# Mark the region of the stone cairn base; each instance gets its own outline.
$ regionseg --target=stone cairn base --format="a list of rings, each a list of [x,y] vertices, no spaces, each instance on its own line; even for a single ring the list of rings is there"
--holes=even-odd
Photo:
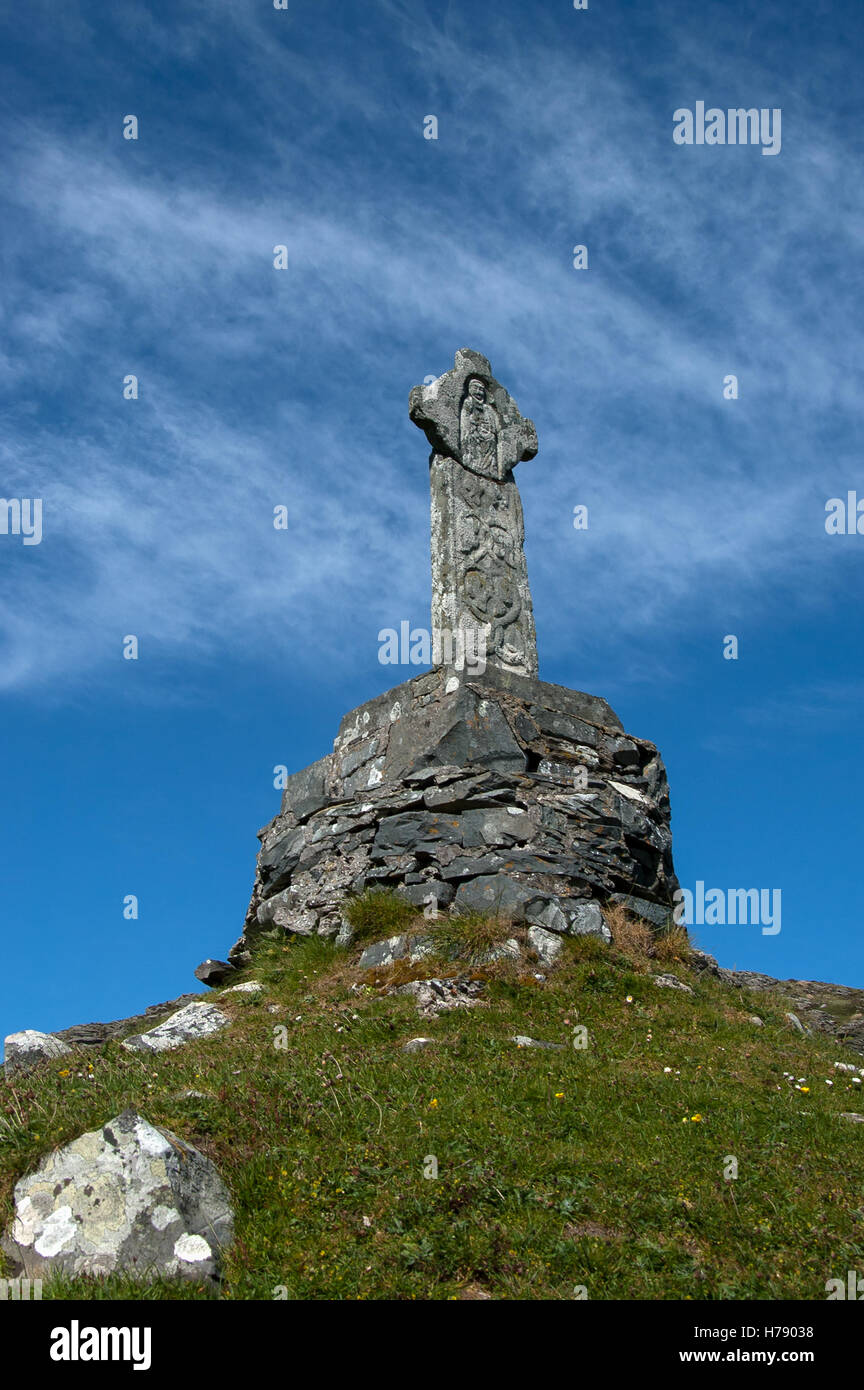
[[[341,909],[347,897],[374,886],[391,888],[427,912],[478,909],[562,934],[609,933],[598,909],[607,902],[622,903],[659,927],[669,921],[676,880],[672,861],[668,783],[656,746],[627,734],[605,700],[489,666],[482,676],[436,668],[355,709],[343,719],[332,753],[288,779],[279,815],[261,831],[257,873],[243,934],[229,954],[234,965],[249,963],[256,940],[264,933],[346,935]]]

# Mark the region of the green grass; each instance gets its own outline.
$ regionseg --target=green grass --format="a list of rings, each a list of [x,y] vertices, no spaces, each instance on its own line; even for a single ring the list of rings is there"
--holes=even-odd
[[[411,926],[416,926],[419,915],[422,923],[422,916],[414,905],[390,890],[382,888],[371,888],[346,900],[342,913],[353,929],[355,943],[378,940],[403,933]]]
[[[857,1058],[824,1038],[801,1037],[788,1028],[785,1001],[743,992],[692,973],[683,961],[638,961],[589,938],[566,942],[561,965],[543,984],[509,964],[466,969],[488,980],[485,1005],[419,1020],[412,999],[383,995],[380,982],[405,977],[405,967],[366,976],[356,967],[356,955],[316,938],[263,946],[249,975],[266,982],[260,995],[224,995],[234,1026],[213,1038],[158,1057],[127,1054],[117,1043],[66,1066],[57,1061],[0,1090],[0,1222],[11,1217],[13,1183],[46,1151],[100,1125],[130,1104],[211,1156],[232,1190],[238,1223],[222,1295],[226,1299],[377,1299],[454,1299],[485,1294],[504,1299],[570,1299],[581,1285],[591,1299],[825,1299],[824,1281],[864,1267],[864,1127],[838,1119],[839,1111],[864,1109],[861,1090],[830,1064]],[[134,1284],[114,1278],[101,1281],[52,1280],[46,1297],[137,1297]],[[164,1282],[147,1290],[147,1298],[206,1298],[204,1289]],[[671,969],[693,987],[695,997],[653,985],[650,974]],[[516,1048],[514,1033],[566,1045],[562,1052]],[[407,1055],[402,1044],[419,1033],[435,1039],[435,1047]],[[577,1024],[588,1028],[588,1048],[571,1046]],[[783,1079],[784,1070],[808,1079],[805,1093]],[[723,1178],[728,1155],[738,1158],[739,1178]],[[410,971],[417,978],[441,968],[429,959]],[[463,930],[462,947],[470,956],[477,936]],[[181,1099],[185,1088],[205,1092],[205,1099]],[[747,1022],[757,1010],[765,1027]]]
[[[470,965],[484,961],[492,948],[515,936],[524,937],[525,933],[519,931],[506,919],[472,911],[451,916],[443,915],[426,926],[437,952],[446,960],[460,959]]]

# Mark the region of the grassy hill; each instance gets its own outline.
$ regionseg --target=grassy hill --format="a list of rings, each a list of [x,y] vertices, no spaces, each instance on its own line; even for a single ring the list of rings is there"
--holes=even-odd
[[[370,972],[359,970],[357,945],[347,952],[317,938],[266,943],[245,975],[265,984],[258,994],[208,992],[233,1018],[230,1030],[172,1053],[142,1057],[116,1043],[49,1064],[0,1088],[0,1222],[11,1219],[13,1184],[42,1154],[132,1106],[212,1157],[231,1189],[237,1214],[236,1242],[226,1260],[225,1299],[572,1299],[583,1287],[589,1299],[825,1299],[824,1281],[864,1267],[864,1127],[840,1116],[864,1108],[860,1087],[833,1063],[863,1060],[828,1038],[801,1035],[789,1025],[782,998],[739,990],[694,968],[680,934],[652,944],[647,931],[619,912],[611,948],[595,938],[566,939],[559,966],[539,981],[540,966],[508,961],[476,965],[485,945],[513,928],[476,919],[447,926],[438,957]],[[384,992],[395,983],[462,972],[484,982],[480,1004],[420,1020],[413,999]],[[52,1281],[43,1297],[140,1298],[138,1287],[114,1277],[105,1281]],[[362,938],[389,934],[395,909],[384,901],[355,911]],[[164,1283],[146,1290],[146,1298],[205,1298],[204,1288]],[[653,976],[670,970],[694,992],[659,987]],[[560,1051],[516,1045],[515,1034],[561,1045]],[[421,1034],[434,1042],[407,1053],[403,1044]]]

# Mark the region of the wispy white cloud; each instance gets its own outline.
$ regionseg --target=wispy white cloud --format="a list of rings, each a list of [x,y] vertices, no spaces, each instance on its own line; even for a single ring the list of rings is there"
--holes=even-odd
[[[27,128],[10,152],[14,202],[5,326],[10,384],[37,397],[15,396],[4,417],[2,489],[7,495],[45,493],[46,539],[40,548],[2,550],[3,688],[92,679],[111,665],[123,632],[141,630],[167,659],[260,659],[289,641],[300,665],[353,663],[352,648],[390,620],[422,618],[427,601],[425,442],[406,420],[407,389],[465,344],[482,350],[540,430],[541,455],[520,470],[538,622],[543,640],[566,652],[577,640],[614,647],[653,627],[682,632],[806,583],[811,601],[828,600],[838,579],[820,537],[822,505],[852,454],[863,333],[853,295],[840,293],[839,268],[860,255],[863,192],[850,178],[843,142],[826,151],[804,100],[781,158],[741,168],[753,151],[724,149],[713,163],[671,146],[671,116],[633,75],[549,49],[547,26],[478,58],[454,9],[443,27],[422,5],[383,3],[410,74],[432,74],[403,104],[346,66],[338,83],[327,52],[279,108],[285,66],[297,68],[278,31],[242,7],[230,22],[273,117],[244,182],[229,187],[206,168],[95,139]],[[303,106],[326,81],[333,145],[322,142],[320,123],[300,121]],[[439,142],[422,141],[420,104],[431,84],[442,103]],[[154,49],[172,38],[140,5],[133,12]],[[129,370],[141,374],[141,400],[123,404],[118,383]],[[569,522],[575,502],[590,504],[590,531],[576,534]],[[721,378],[732,370],[741,378],[741,400],[722,401]],[[589,243],[590,272],[571,269],[571,246]],[[286,502],[293,528],[274,533],[272,507]],[[183,29],[191,62],[205,41],[193,23]],[[829,469],[818,436],[829,423],[836,435]],[[272,270],[274,244],[288,245],[290,270]],[[833,249],[820,250],[829,206]]]

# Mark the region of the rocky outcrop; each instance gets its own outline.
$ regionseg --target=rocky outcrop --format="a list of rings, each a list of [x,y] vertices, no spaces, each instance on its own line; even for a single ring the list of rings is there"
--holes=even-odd
[[[417,677],[360,707],[343,719],[332,753],[288,779],[279,815],[262,831],[257,875],[243,935],[228,954],[234,965],[248,962],[257,939],[266,931],[337,936],[345,896],[376,885],[394,888],[422,908],[494,911],[559,934],[604,930],[597,904],[611,900],[629,902],[635,912],[659,925],[669,918],[676,881],[672,862],[668,786],[662,761],[654,744],[627,735],[605,700],[490,667],[482,676],[439,669]]]
[[[20,1180],[15,1187],[15,1217],[1,1245],[17,1270],[29,1278],[46,1278],[53,1273],[104,1275],[120,1271],[146,1281],[156,1276],[179,1277],[215,1285],[219,1277],[221,1255],[233,1238],[233,1213],[227,1189],[210,1160],[170,1131],[155,1127],[133,1110],[127,1110],[95,1131],[86,1134],[43,1158],[36,1171]]]
[[[155,1004],[146,1008],[142,1014],[105,1023],[95,1022],[75,1025],[56,1032],[52,1036],[68,1044],[90,1048],[97,1048],[106,1042],[122,1037],[132,1031],[142,1031],[157,1018],[161,1017],[169,1011],[177,1011],[187,1003],[197,1000],[200,996],[189,993],[174,1000]]]
[[[864,989],[823,982],[792,979],[781,980],[758,972],[736,971],[719,966],[713,956],[701,951],[693,951],[693,967],[738,988],[750,991],[769,993],[792,1005],[795,1012],[787,1015],[793,1028],[824,1033],[864,1054]]]

